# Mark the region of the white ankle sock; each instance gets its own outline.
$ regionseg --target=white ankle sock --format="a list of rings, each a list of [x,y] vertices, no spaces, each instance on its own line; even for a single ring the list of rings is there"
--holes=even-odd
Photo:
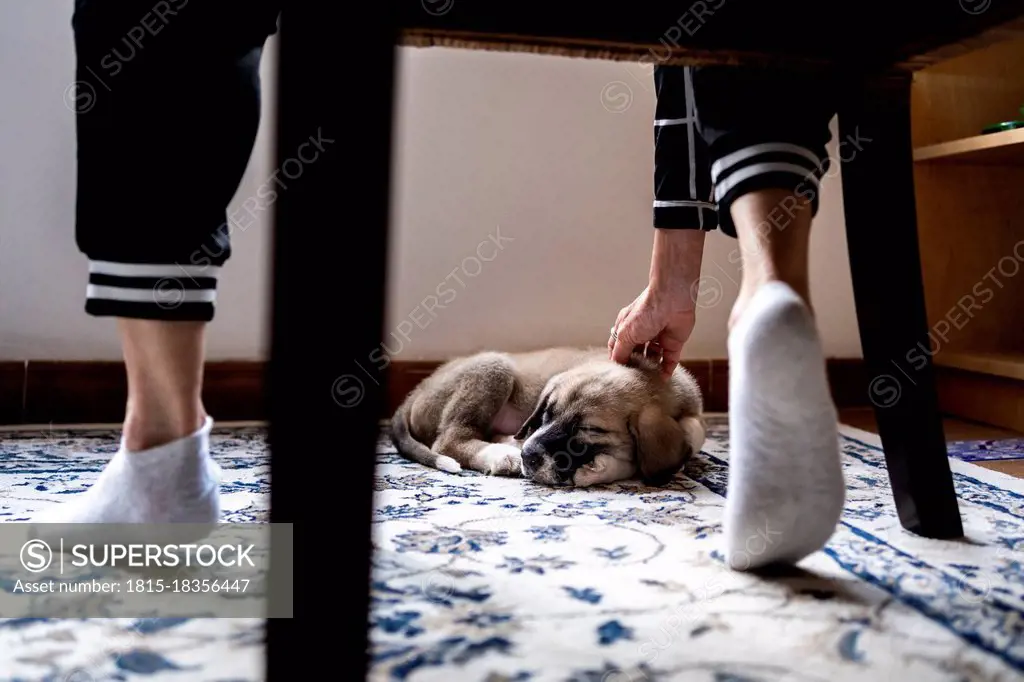
[[[202,428],[188,436],[144,451],[128,452],[123,444],[93,485],[85,492],[74,495],[70,500],[39,516],[33,523],[53,524],[216,524],[220,515],[219,482],[221,470],[209,455],[209,439],[213,421],[208,417]],[[61,528],[65,542],[69,541],[67,528]]]
[[[829,390],[823,354],[812,315],[797,294],[782,282],[768,282],[758,290],[729,335],[729,399],[730,449],[729,476],[723,528],[727,563],[736,570],[747,570],[778,563],[795,563],[824,546],[836,528],[845,499],[845,487],[839,455],[837,415]]]

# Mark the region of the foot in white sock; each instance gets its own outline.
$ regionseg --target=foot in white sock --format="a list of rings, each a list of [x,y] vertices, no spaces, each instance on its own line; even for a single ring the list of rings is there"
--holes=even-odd
[[[96,529],[83,526],[77,531],[77,524],[194,524],[191,534],[204,527],[213,528],[220,516],[219,484],[220,469],[209,455],[209,438],[213,420],[208,417],[203,427],[189,436],[144,451],[128,452],[123,445],[90,488],[34,520],[36,524],[60,524],[60,527],[41,528],[40,536],[53,535],[62,537],[65,543],[86,541],[77,535],[97,533]],[[152,537],[130,541],[153,542]],[[182,541],[199,540],[201,536]]]
[[[763,284],[750,300],[729,335],[729,398],[730,454],[728,487],[723,526],[727,562],[732,569],[745,570],[776,564],[793,564],[823,547],[836,528],[845,499],[845,487],[839,455],[837,416],[830,394],[823,354],[810,310],[790,287],[778,281]]]

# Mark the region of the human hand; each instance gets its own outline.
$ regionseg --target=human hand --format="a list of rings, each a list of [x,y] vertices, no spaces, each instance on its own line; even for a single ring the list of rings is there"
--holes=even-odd
[[[681,358],[684,345],[690,336],[695,325],[695,307],[688,291],[684,293],[652,288],[648,286],[635,300],[620,310],[608,346],[611,359],[623,365],[635,350],[644,350],[649,355],[660,356],[662,377],[670,378]]]
[[[634,301],[620,310],[608,344],[610,358],[621,364],[625,364],[636,349],[644,349],[648,355],[661,356],[661,374],[666,378],[672,375],[681,357],[683,348],[695,325],[695,305],[694,287],[700,276],[705,233],[698,230],[676,230],[656,229],[649,285]]]

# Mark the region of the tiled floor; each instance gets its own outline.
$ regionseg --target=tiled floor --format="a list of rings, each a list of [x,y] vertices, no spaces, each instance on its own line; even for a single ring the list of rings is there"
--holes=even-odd
[[[1024,434],[982,424],[947,418],[944,422],[945,435],[948,441],[965,440],[985,440],[1009,438],[1023,438]],[[840,422],[873,433],[878,433],[872,408],[848,408],[840,410]],[[1024,478],[1024,459],[1019,460],[985,461],[973,462],[980,466],[1005,473],[1018,478]]]

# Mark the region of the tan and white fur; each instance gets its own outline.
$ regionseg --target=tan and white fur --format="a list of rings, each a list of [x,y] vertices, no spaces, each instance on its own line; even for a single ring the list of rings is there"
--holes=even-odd
[[[636,352],[626,366],[610,360],[606,349],[553,348],[547,350],[514,354],[486,352],[449,361],[419,384],[408,396],[392,418],[391,433],[399,453],[409,459],[453,474],[465,468],[493,475],[522,476],[542,484],[584,487],[637,477],[652,485],[665,485],[704,444],[703,399],[693,376],[678,366],[669,381],[659,376],[657,361]]]

